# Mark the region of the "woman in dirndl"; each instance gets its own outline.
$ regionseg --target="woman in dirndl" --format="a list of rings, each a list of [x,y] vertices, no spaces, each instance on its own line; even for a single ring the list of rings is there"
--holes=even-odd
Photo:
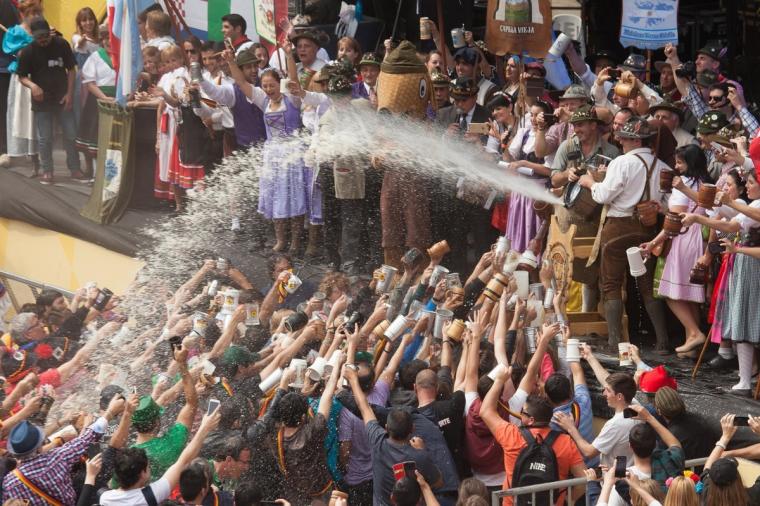
[[[271,68],[259,73],[261,88],[248,83],[237,65],[231,52],[226,51],[224,56],[229,65],[231,75],[249,101],[263,111],[267,138],[263,147],[263,161],[259,178],[259,197],[258,212],[274,223],[276,243],[272,250],[276,252],[286,250],[288,225],[290,225],[290,237],[289,250],[292,254],[299,253],[304,225],[304,218],[309,210],[309,183],[303,157],[304,143],[299,134],[302,127],[301,106],[318,107],[322,100],[319,94],[303,90],[296,79],[291,79],[287,93],[281,93],[281,77],[276,69]],[[292,57],[288,57],[291,77],[296,77],[294,73],[295,67]]]
[[[760,314],[757,310],[757,302],[760,298],[760,259],[741,254],[735,254],[733,264],[726,280],[728,297],[720,306],[714,325],[721,325],[722,339],[729,339],[735,344],[739,362],[739,383],[731,387],[729,392],[748,396],[750,392],[755,347],[760,341]],[[722,221],[695,214],[685,214],[682,223],[686,226],[698,223],[727,234],[737,233],[740,246],[752,247],[760,246],[760,187],[756,168],[755,172],[746,173],[747,196],[751,201],[749,206],[732,199],[726,192],[720,195],[721,204],[739,212],[731,221]],[[734,242],[729,238],[725,238],[720,241],[725,245]]]
[[[87,90],[85,102],[78,128],[78,134],[76,140],[76,148],[83,153],[86,161],[85,168],[85,174],[88,178],[93,176],[95,168],[94,164],[98,151],[98,137],[99,121],[98,100],[111,101],[115,95],[116,75],[108,50],[108,35],[103,40],[103,46],[99,48],[89,56],[79,72],[83,84]]]
[[[21,84],[16,73],[18,62],[14,60],[7,68],[12,73],[7,100],[7,155],[12,158],[31,156],[34,166],[32,177],[37,177],[39,170],[39,163],[37,143],[37,135],[30,89]],[[30,20],[36,16],[42,16],[42,8],[38,0],[23,0],[18,3],[18,9],[21,20],[20,24],[8,28],[3,37],[2,48],[4,53],[16,57],[21,50],[33,42],[30,26]]]
[[[679,356],[696,356],[697,349],[707,339],[700,329],[699,306],[705,301],[705,288],[703,284],[693,283],[690,278],[691,269],[699,262],[705,249],[705,244],[702,234],[702,226],[687,227],[683,233],[672,238],[670,244],[658,290],[658,295],[665,298],[668,306],[684,328],[686,340],[684,344],[675,349]],[[705,210],[696,204],[696,196],[700,183],[713,183],[707,171],[707,160],[701,148],[695,145],[688,145],[675,150],[675,170],[679,175],[668,202],[669,211],[675,213],[687,212],[705,215]],[[653,240],[642,245],[642,249],[649,252],[655,247],[665,243],[668,237],[663,229]],[[694,196],[694,202],[689,198]]]
[[[530,109],[531,125],[518,128],[508,150],[505,153],[505,159],[510,162],[507,169],[512,173],[541,182],[546,182],[551,172],[550,168],[545,165],[543,158],[537,158],[534,151],[535,145],[535,134],[537,127],[537,118],[540,113],[550,114],[554,111],[549,104],[538,100]],[[527,249],[529,241],[534,239],[543,222],[542,218],[538,216],[533,207],[534,200],[522,194],[513,192],[509,197],[509,204],[507,214],[507,223],[505,235],[510,239],[512,250],[521,253]]]
[[[88,91],[82,79],[82,70],[89,56],[97,51],[101,46],[101,41],[103,37],[93,10],[89,7],[83,7],[78,11],[75,20],[77,32],[72,37],[71,46],[77,66],[78,71],[76,75],[74,93],[74,112],[77,124],[78,126],[82,118],[83,109],[86,104]],[[105,35],[107,38],[108,28],[104,24]]]
[[[493,98],[487,103],[486,107],[493,121],[485,149],[489,153],[503,157],[511,142],[515,133],[515,125],[514,108],[509,94],[500,91],[494,94]],[[506,230],[509,202],[507,195],[507,200],[494,204],[491,219],[491,225],[498,230]]]

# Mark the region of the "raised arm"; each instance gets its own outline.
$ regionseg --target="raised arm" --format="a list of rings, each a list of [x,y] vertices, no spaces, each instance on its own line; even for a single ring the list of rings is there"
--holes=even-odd
[[[319,403],[318,412],[328,419],[329,417],[333,399],[338,379],[340,377],[341,367],[333,367],[330,377],[326,384]]]
[[[584,359],[588,362],[594,372],[596,377],[598,381],[603,387],[607,387],[606,380],[610,373],[604,368],[598,360],[593,354],[590,347],[587,345],[581,347],[581,354]]]
[[[533,392],[536,384],[536,379],[550,342],[559,330],[559,324],[555,323],[551,325],[544,325],[542,329],[541,334],[538,338],[536,350],[531,359],[527,367],[526,372],[519,385],[519,389],[529,394]]]
[[[495,433],[504,423],[508,423],[498,414],[497,407],[497,403],[502,393],[504,387],[504,383],[510,368],[502,367],[497,372],[495,376],[494,382],[483,401],[479,412],[480,416],[486,424],[491,432]]]
[[[185,404],[180,411],[177,417],[177,422],[183,425],[189,430],[191,429],[193,420],[195,417],[198,405],[198,397],[195,387],[195,383],[189,371],[187,362],[188,350],[183,346],[178,350],[174,351],[175,362],[177,362],[182,381],[183,389],[185,396]]]
[[[181,473],[190,462],[199,454],[206,436],[218,426],[221,416],[218,409],[210,415],[204,415],[198,430],[189,443],[184,449],[175,463],[169,467],[162,477],[168,481],[171,489],[175,488],[179,481],[179,477]]]
[[[376,419],[375,415],[368,403],[366,396],[362,390],[358,380],[358,375],[355,366],[347,365],[343,369],[343,377],[349,382],[355,401],[360,412],[365,425]]]
[[[222,333],[220,337],[216,342],[207,356],[209,359],[221,356],[224,352],[231,344],[237,330],[238,324],[246,320],[246,309],[244,305],[240,305],[234,310],[231,320]]]
[[[677,447],[681,448],[682,446],[679,440],[665,427],[661,424],[657,418],[653,415],[643,406],[639,404],[631,404],[629,407],[638,413],[635,418],[643,421],[649,424],[655,431],[664,444],[669,448],[672,447]]]
[[[407,333],[402,338],[401,342],[395,352],[388,365],[380,376],[379,379],[383,380],[390,385],[392,384],[399,366],[400,366],[404,351],[413,338],[412,333]]]

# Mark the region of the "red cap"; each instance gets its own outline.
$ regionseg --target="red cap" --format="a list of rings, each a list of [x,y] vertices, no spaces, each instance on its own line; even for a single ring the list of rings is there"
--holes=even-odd
[[[756,180],[760,181],[760,137],[756,137],[750,144],[749,149],[749,153],[750,157],[754,164],[755,170],[755,174]]]
[[[662,387],[667,386],[677,390],[677,382],[668,372],[663,365],[660,365],[649,371],[642,373],[639,380],[639,387],[642,392],[652,394],[656,393]]]

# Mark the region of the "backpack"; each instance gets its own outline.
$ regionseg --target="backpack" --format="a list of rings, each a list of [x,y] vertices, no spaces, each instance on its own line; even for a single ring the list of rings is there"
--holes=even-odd
[[[540,436],[535,438],[528,428],[521,428],[520,431],[527,444],[526,448],[522,449],[517,458],[512,476],[511,487],[514,488],[547,483],[559,480],[559,471],[556,456],[552,446],[561,433],[552,429],[545,439]],[[528,494],[516,497],[514,502],[515,506],[550,506],[549,491],[536,493],[534,502],[532,496]],[[554,495],[556,499],[562,491],[556,491]]]

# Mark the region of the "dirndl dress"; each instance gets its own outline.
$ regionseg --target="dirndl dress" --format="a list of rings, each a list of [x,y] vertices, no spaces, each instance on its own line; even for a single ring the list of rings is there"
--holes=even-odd
[[[704,251],[704,242],[700,225],[694,224],[687,229],[684,234],[679,235],[672,239],[670,249],[665,260],[665,264],[659,284],[658,295],[674,300],[703,303],[705,299],[705,287],[701,285],[690,283],[690,272]],[[700,207],[696,209],[695,214],[703,214]]]
[[[14,61],[9,66],[9,71],[13,73],[10,82],[6,117],[7,123],[7,154],[12,157],[17,157],[38,154],[37,133],[32,106],[31,91],[20,83],[19,79],[15,72],[18,63]],[[20,25],[16,25],[9,28],[4,36],[2,46],[3,52],[9,55],[17,55],[19,51],[33,42],[32,36]]]
[[[529,241],[535,237],[544,220],[536,213],[533,207],[534,199],[513,191],[509,196],[507,215],[507,223],[505,235],[511,242],[511,249],[517,252],[523,252],[527,249]],[[516,159],[539,163],[544,161],[536,159],[532,149],[535,144],[534,137],[529,137],[530,129],[525,129],[524,133],[520,132],[516,135],[510,147],[510,152]],[[545,181],[547,178],[540,176],[529,176],[530,179],[537,179]],[[515,153],[515,143],[520,151]]]
[[[184,189],[192,189],[195,182],[204,178],[207,164],[212,162],[213,153],[211,149],[211,141],[209,132],[205,124],[194,112],[191,106],[184,104],[180,106],[181,122],[177,129],[176,142],[178,146],[178,163],[170,165],[169,174],[169,179],[171,183]]]
[[[77,136],[75,143],[77,150],[96,158],[98,150],[98,141],[99,119],[98,100],[94,95],[87,93],[84,106],[78,126]],[[100,53],[90,58],[97,58],[100,63],[96,65],[94,60],[84,64],[79,73],[81,78],[113,83],[108,85],[99,85],[100,90],[107,96],[111,97],[115,96],[115,80],[116,76],[109,59],[105,61]],[[105,81],[103,78],[109,75],[97,75],[106,71],[113,76],[113,80]],[[75,53],[80,55],[83,53]]]
[[[263,160],[259,183],[259,195],[258,212],[268,219],[283,219],[307,215],[307,198],[308,184],[303,159],[304,145],[293,135],[302,127],[300,109],[293,104],[286,94],[283,99],[284,108],[277,111],[268,111],[270,101],[268,97],[264,103],[264,119],[267,137],[263,147]]]
[[[730,339],[734,342],[742,342],[756,344],[760,342],[760,313],[757,309],[757,303],[760,298],[760,259],[742,254],[737,254],[734,259],[732,271],[728,283],[728,290],[730,297],[727,304],[723,304],[721,319],[723,339]],[[742,245],[748,245],[748,235],[745,231],[742,236]]]

